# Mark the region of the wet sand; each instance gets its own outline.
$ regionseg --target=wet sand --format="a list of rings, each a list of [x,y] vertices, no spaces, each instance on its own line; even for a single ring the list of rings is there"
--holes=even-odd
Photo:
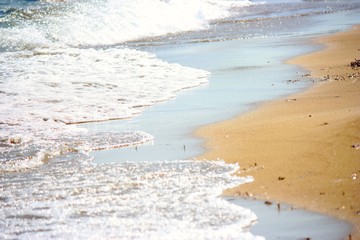
[[[360,69],[353,69],[348,65],[356,58],[360,59],[360,27],[356,26],[350,31],[320,38],[315,41],[326,46],[325,50],[299,57],[290,61],[289,64],[298,64],[309,70],[312,78],[317,79],[316,84],[306,91],[286,98],[265,103],[253,111],[230,120],[201,128],[197,133],[206,140],[208,152],[198,158],[211,159],[219,158],[231,163],[239,163],[240,167],[239,176],[252,175],[256,181],[226,191],[224,195],[248,197],[274,202],[287,203],[293,206],[330,215],[349,222],[353,224],[352,239],[360,239],[360,150],[356,148],[360,142]]]

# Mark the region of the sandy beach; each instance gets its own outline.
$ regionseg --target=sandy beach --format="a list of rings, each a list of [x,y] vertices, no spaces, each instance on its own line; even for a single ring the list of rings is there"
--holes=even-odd
[[[323,50],[293,59],[287,63],[299,65],[310,71],[311,78],[315,79],[315,84],[309,89],[304,92],[281,99],[265,103],[253,111],[230,120],[201,128],[197,131],[198,135],[206,139],[207,152],[198,159],[222,159],[230,163],[239,163],[240,169],[237,174],[241,176],[251,175],[255,178],[254,182],[225,191],[225,195],[251,198],[289,204],[295,207],[330,215],[349,222],[353,224],[352,239],[360,239],[360,102],[360,74],[358,69],[349,67],[351,62],[360,57],[360,25],[349,31],[315,39],[315,43],[327,46]]]

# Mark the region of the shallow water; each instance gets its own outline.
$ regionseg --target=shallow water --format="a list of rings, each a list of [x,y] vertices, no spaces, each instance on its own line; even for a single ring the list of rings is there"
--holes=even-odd
[[[279,209],[276,202],[265,204],[264,202],[233,197],[225,198],[232,203],[243,206],[252,210],[256,213],[258,220],[256,224],[251,228],[251,232],[258,235],[266,236],[266,240],[277,240],[318,239],[336,240],[345,239],[351,231],[352,226],[348,223],[340,220],[316,213],[306,211],[281,203]]]
[[[155,138],[150,143],[140,146],[123,149],[113,149],[109,151],[91,153],[96,162],[116,162],[130,160],[134,161],[141,160],[153,161],[160,160],[186,159],[200,155],[203,150],[201,140],[193,137],[192,131],[203,125],[222,120],[235,116],[252,108],[253,104],[289,94],[309,86],[309,80],[302,78],[297,67],[283,65],[282,61],[288,57],[297,55],[300,51],[310,50],[312,47],[299,49],[288,43],[284,43],[280,37],[267,38],[266,43],[261,39],[237,40],[220,42],[199,43],[181,47],[171,46],[153,50],[158,56],[171,62],[179,62],[183,64],[189,64],[193,67],[204,69],[211,73],[208,84],[192,90],[180,93],[177,97],[163,104],[158,104],[148,109],[142,114],[131,119],[98,124],[91,124],[87,127],[96,131],[105,131],[111,129],[119,131],[130,130],[138,130],[149,133]],[[296,83],[289,83],[288,80],[302,80]]]
[[[288,84],[288,80],[301,78],[296,67],[286,67],[281,63],[285,58],[312,50],[314,46],[298,49],[287,41],[343,29],[354,23],[359,6],[358,1],[314,2],[292,1],[179,1],[155,1],[152,5],[147,1],[126,1],[98,0],[61,2],[53,1],[10,1],[0,2],[0,183],[1,187],[0,204],[0,237],[6,239],[51,238],[192,239],[258,239],[248,230],[258,218],[250,210],[231,204],[218,196],[222,189],[243,183],[252,179],[229,176],[238,167],[217,162],[200,162],[178,159],[190,159],[202,152],[201,141],[192,137],[191,131],[198,126],[227,118],[251,108],[251,104],[285,95],[308,86],[306,81],[299,84]],[[330,25],[340,17],[344,18],[343,22]],[[71,124],[95,121],[99,124]],[[317,23],[307,31],[308,23]],[[95,150],[121,148],[113,150],[97,151]]]
[[[73,238],[96,239],[110,238],[125,239],[188,239],[208,239],[212,238],[221,239],[237,239],[242,238],[255,239],[245,230],[256,220],[256,216],[250,211],[239,206],[233,205],[218,197],[223,188],[234,186],[252,179],[231,177],[230,173],[237,167],[218,162],[172,161],[168,162],[131,162],[119,164],[105,164],[97,165],[88,163],[79,156],[70,155],[66,158],[52,160],[51,164],[40,167],[35,171],[26,171],[16,174],[2,174],[0,185],[2,190],[2,195],[0,201],[1,210],[0,215],[2,220],[0,238],[5,239],[19,238],[24,239]],[[78,160],[72,160],[75,156]]]

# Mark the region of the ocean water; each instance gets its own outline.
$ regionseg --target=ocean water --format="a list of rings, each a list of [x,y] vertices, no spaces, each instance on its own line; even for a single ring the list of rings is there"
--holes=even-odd
[[[169,46],[182,46],[186,49],[194,44],[225,41],[265,39],[273,37],[288,37],[315,34],[309,23],[320,26],[322,22],[317,22],[318,16],[326,17],[360,10],[359,1],[325,1],[171,0],[132,0],[32,1],[0,0],[0,216],[0,239],[64,238],[95,239],[111,238],[126,239],[263,239],[252,234],[249,229],[256,221],[256,215],[249,210],[230,203],[218,197],[223,189],[253,180],[230,175],[238,166],[225,164],[221,162],[199,162],[188,159],[166,161],[162,159],[147,161],[131,159],[108,163],[93,162],[94,154],[99,150],[125,148],[131,146],[136,148],[156,140],[154,134],[138,129],[89,127],[86,123],[103,122],[107,124],[117,120],[133,119],[151,107],[175,98],[183,92],[207,86],[216,70],[212,68],[204,69],[198,64],[186,64],[187,60],[177,62],[166,58],[161,49],[167,51]],[[342,29],[343,25],[328,27],[325,32]],[[246,72],[248,67],[240,67],[228,71]],[[257,100],[249,97],[243,104],[250,104]],[[151,51],[152,46],[158,50]]]

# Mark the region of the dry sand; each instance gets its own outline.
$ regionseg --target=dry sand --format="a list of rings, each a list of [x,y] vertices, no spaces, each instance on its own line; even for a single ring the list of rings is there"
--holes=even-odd
[[[326,45],[325,50],[293,59],[288,63],[300,65],[309,70],[313,78],[327,79],[318,83],[304,92],[289,97],[264,104],[253,111],[234,119],[201,128],[197,133],[206,139],[207,153],[198,158],[203,159],[214,159],[219,158],[231,163],[239,163],[240,167],[239,176],[252,175],[256,181],[225,191],[225,195],[252,197],[258,199],[287,203],[297,207],[330,215],[347,221],[353,224],[352,239],[360,239],[360,145],[358,150],[356,145],[360,143],[360,68],[354,70],[348,65],[356,58],[360,59],[360,26],[356,26],[350,31],[316,39],[316,42]]]

